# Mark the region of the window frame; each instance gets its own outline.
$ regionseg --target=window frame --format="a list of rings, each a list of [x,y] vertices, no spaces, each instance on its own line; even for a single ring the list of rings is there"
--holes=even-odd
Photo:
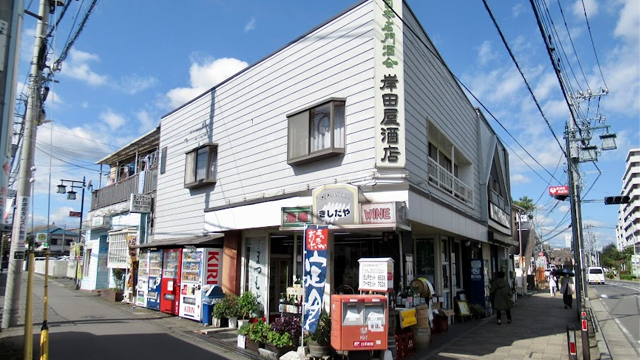
[[[186,152],[185,155],[184,183],[184,187],[190,189],[211,185],[217,183],[218,157],[218,143],[206,143],[208,144],[201,145]],[[203,178],[198,179],[198,154],[202,149],[206,149],[206,155],[205,174]],[[188,174],[190,167],[194,174]],[[213,160],[215,161],[215,165],[211,166]]]
[[[346,98],[330,98],[286,115],[287,119],[287,161],[288,165],[300,165],[344,154],[346,145]],[[312,138],[311,134],[312,130],[313,116],[315,110],[327,105],[327,103],[330,107],[330,135],[329,146],[323,148],[312,152]],[[306,132],[304,141],[306,141],[306,150],[304,155],[295,156],[291,155],[293,151],[292,147],[301,144],[300,142],[296,144],[292,143],[292,133],[294,129],[295,122],[305,122],[304,118],[299,117],[304,116],[306,112]],[[341,104],[342,106],[342,139],[338,139],[336,135],[336,107]],[[338,144],[342,144],[341,148]]]

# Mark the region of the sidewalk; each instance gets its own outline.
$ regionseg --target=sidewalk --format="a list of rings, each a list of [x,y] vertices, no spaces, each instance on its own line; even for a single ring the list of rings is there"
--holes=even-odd
[[[508,325],[504,314],[503,325],[497,326],[494,315],[489,318],[451,325],[447,333],[433,335],[432,342],[428,348],[419,350],[406,360],[483,359],[568,359],[566,329],[567,325],[574,325],[576,332],[578,359],[582,359],[581,334],[575,308],[571,310],[564,310],[561,297],[550,298],[547,291],[531,294],[519,299],[512,311],[513,322]],[[236,347],[236,329],[212,329],[196,322],[183,319],[156,311],[135,307],[130,304],[109,302],[89,292],[71,290],[78,296],[94,297],[93,301],[103,302],[120,311],[129,318],[153,319],[154,324],[161,326],[169,333],[199,341],[212,345],[228,353],[233,353],[242,358],[261,359],[257,354]],[[39,328],[39,324],[42,320],[42,303],[38,304],[34,303],[34,328]],[[73,290],[74,285],[72,279],[51,279],[51,286],[63,286]],[[0,338],[23,334],[23,326],[0,331]],[[590,348],[591,360],[601,359],[594,337]],[[4,302],[4,272],[0,278],[0,315]],[[21,303],[21,321],[24,321],[24,303]],[[51,316],[56,313],[50,310],[49,323],[56,321]],[[22,292],[26,291],[26,285],[23,281]],[[202,333],[205,329],[210,331]]]
[[[578,359],[582,359],[582,351],[580,327],[575,308],[565,310],[560,295],[552,299],[547,291],[540,291],[519,299],[512,311],[513,320],[511,324],[506,324],[506,317],[503,313],[503,325],[497,325],[495,315],[489,318],[449,326],[449,334],[434,334],[432,342],[428,349],[415,354],[408,360],[417,360],[430,359],[438,360],[451,359],[547,359],[552,360],[568,359],[566,327],[571,324],[576,329],[576,333]],[[598,352],[594,340],[590,350],[591,360],[599,359]]]

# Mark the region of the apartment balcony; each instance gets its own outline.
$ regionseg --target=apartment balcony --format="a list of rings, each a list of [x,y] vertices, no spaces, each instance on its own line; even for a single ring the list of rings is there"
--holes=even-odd
[[[91,211],[92,211],[122,202],[129,201],[131,194],[139,193],[140,176],[144,175],[144,187],[142,193],[145,194],[149,194],[156,191],[157,187],[157,168],[132,175],[114,184],[95,190],[92,194]]]
[[[458,200],[470,206],[473,206],[473,189],[457,178],[434,160],[429,158],[428,168],[429,178],[429,182],[435,185],[454,196]]]

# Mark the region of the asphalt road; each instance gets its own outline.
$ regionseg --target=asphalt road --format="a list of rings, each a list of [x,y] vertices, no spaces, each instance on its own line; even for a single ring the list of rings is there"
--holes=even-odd
[[[620,328],[631,345],[640,356],[640,283],[625,282],[607,279],[606,285],[589,285],[589,294],[591,299],[595,294],[612,318]]]
[[[131,359],[167,360],[172,359],[237,359],[238,357],[207,344],[181,335],[179,331],[167,331],[166,327],[155,325],[163,318],[147,316],[133,317],[125,312],[89,295],[68,289],[51,281],[49,288],[48,322],[50,331],[49,340],[49,358],[59,360],[80,360],[85,359],[98,360]],[[34,276],[34,353],[33,359],[39,359],[40,326],[43,316],[43,279]],[[19,331],[14,334],[4,334],[3,343],[6,347],[6,341],[13,341],[21,344],[23,336]]]

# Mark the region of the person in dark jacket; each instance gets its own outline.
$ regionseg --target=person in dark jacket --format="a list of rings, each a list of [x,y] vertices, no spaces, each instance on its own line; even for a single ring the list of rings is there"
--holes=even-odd
[[[491,284],[490,294],[493,301],[494,308],[497,312],[497,322],[499,326],[501,323],[501,312],[505,311],[507,315],[507,322],[511,323],[512,319],[510,310],[513,305],[512,292],[505,275],[505,271],[500,271],[497,273],[497,277]]]

